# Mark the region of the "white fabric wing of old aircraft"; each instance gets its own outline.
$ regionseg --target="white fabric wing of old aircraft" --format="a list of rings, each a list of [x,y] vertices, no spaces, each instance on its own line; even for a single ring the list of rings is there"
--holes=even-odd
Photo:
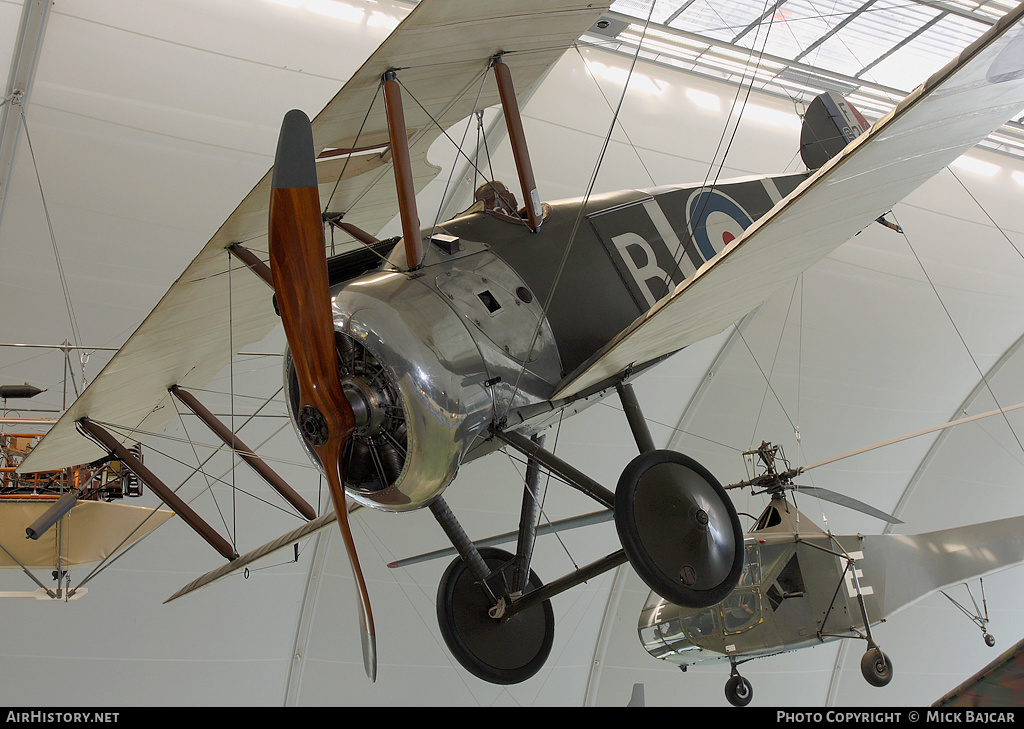
[[[698,270],[557,385],[551,400],[572,396],[722,331],[874,220],[1024,107],[1024,9],[1016,10],[813,175]],[[600,17],[610,3],[524,1],[423,0],[311,123],[321,210],[344,212],[344,222],[374,234],[390,221],[401,204],[392,177],[392,143],[384,110],[374,102],[386,73],[394,69],[417,98],[404,107],[413,190],[420,190],[439,171],[426,161],[427,149],[443,130],[498,100],[495,88],[480,82],[497,53],[511,71],[521,92],[530,89],[565,50]],[[105,450],[78,432],[84,419],[131,433],[161,431],[175,414],[170,391],[201,388],[247,345],[262,340],[278,321],[267,286],[269,277],[250,273],[266,269],[268,217],[272,170],[257,184],[127,342],[20,467],[22,471],[48,470],[97,459]],[[230,323],[233,352],[225,345]],[[221,554],[235,559],[226,544]]]
[[[1020,12],[1015,12],[937,73],[885,117],[661,301],[563,382],[554,399],[569,396],[630,367],[663,356],[723,330],[852,236],[1011,117],[1022,106]],[[485,60],[502,49],[520,90],[531,88],[569,45],[598,18],[608,3],[546,2],[487,4],[463,2],[421,2],[313,121],[315,145],[322,150],[381,148],[379,154],[328,157],[317,166],[324,209],[345,210],[345,220],[374,234],[397,212],[383,109],[375,108],[363,119],[386,68],[402,68],[403,83],[419,92],[418,104],[407,104],[407,123],[417,191],[438,173],[426,160],[426,151],[440,132],[431,115],[445,128],[498,100],[493,87],[485,87],[477,100],[478,80]],[[23,465],[25,471],[52,469],[88,461],[103,454],[95,444],[76,433],[75,422],[83,417],[148,432],[160,431],[174,415],[168,403],[170,386],[200,387],[227,365],[228,277],[224,269],[228,246],[239,243],[266,260],[266,220],[271,175],[269,171],[236,209],[107,366],[68,410]],[[263,282],[234,263],[239,272],[231,282],[233,344],[236,352],[261,339],[278,323]]]
[[[520,92],[530,90],[562,54],[608,8],[609,2],[589,3],[581,0],[484,3],[459,0],[420,3],[312,121],[316,149],[330,153],[354,148],[372,150],[368,155],[322,157],[317,166],[323,209],[345,211],[345,221],[375,235],[398,211],[385,114],[382,103],[371,106],[385,70],[400,67],[402,83],[416,92],[416,103],[406,102],[406,121],[415,188],[420,191],[440,170],[427,162],[427,150],[440,133],[476,111],[498,103],[495,85],[480,85],[489,57],[502,51]],[[200,388],[227,365],[231,356],[263,338],[278,322],[265,282],[252,275],[240,261],[232,261],[235,275],[228,278],[226,262],[228,246],[239,244],[267,261],[267,221],[272,173],[271,169],[244,199],[110,362],[58,421],[22,467],[27,473],[90,461],[104,454],[100,447],[77,433],[75,424],[81,417],[147,432],[160,432],[174,416],[167,389],[176,384],[184,388]],[[234,353],[225,345],[230,319]]]

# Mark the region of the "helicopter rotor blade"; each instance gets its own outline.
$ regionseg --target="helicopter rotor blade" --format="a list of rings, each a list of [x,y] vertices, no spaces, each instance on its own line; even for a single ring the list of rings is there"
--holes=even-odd
[[[800,492],[861,512],[893,524],[900,524],[905,523],[897,518],[863,502],[848,496],[826,489],[818,487],[794,485],[790,487]]]
[[[300,431],[318,457],[326,479],[358,591],[364,667],[371,682],[376,676],[376,656],[375,635],[369,598],[349,524],[341,466],[342,449],[354,430],[355,414],[345,395],[340,381],[312,132],[309,118],[298,109],[284,115],[274,167],[269,218],[269,253],[275,293],[297,377],[299,389],[298,421]]]

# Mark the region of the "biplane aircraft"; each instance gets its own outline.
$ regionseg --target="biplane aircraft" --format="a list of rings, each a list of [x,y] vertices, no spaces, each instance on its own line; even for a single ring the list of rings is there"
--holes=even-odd
[[[537,673],[549,655],[554,626],[550,597],[628,561],[650,587],[675,604],[701,608],[722,601],[737,586],[744,564],[743,533],[728,494],[702,466],[684,455],[654,448],[631,388],[632,381],[664,358],[721,331],[868,225],[1024,106],[1022,11],[1015,11],[870,129],[835,95],[819,101],[828,138],[807,140],[813,171],[730,182],[621,190],[560,201],[543,199],[536,185],[516,100],[608,9],[609,2],[422,0],[312,121],[297,110],[284,117],[274,168],[251,191],[114,357],[20,466],[29,473],[114,455],[227,561],[178,592],[175,599],[324,527],[340,529],[359,595],[366,674],[376,677],[375,626],[348,518],[348,503],[393,513],[429,509],[458,552],[438,590],[438,620],[448,648],[470,673],[496,684],[518,683]],[[130,433],[161,431],[179,403],[188,408],[243,457],[308,523],[243,556],[123,446]],[[289,343],[284,376],[287,403],[302,447],[328,480],[334,509],[319,514],[202,405],[200,389],[231,360],[224,333],[229,322],[234,353],[282,324]],[[520,176],[517,201],[498,183],[484,185],[474,206],[449,221],[423,226],[415,195],[437,172],[425,158],[430,143],[454,124],[495,103],[502,107]],[[613,513],[623,548],[544,585],[530,567],[536,528],[535,474],[543,468]],[[473,545],[443,498],[461,465],[501,448],[517,450],[529,463],[516,554]],[[558,419],[617,394],[641,450],[611,490],[544,447],[544,433]],[[327,259],[324,228],[361,244]],[[379,241],[375,235],[398,211],[402,235]],[[252,275],[223,276],[226,250]],[[234,307],[224,311],[228,285]]]

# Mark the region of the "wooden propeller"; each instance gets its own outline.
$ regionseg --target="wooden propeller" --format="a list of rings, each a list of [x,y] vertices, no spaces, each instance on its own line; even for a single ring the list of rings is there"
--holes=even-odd
[[[274,290],[300,388],[298,415],[300,430],[322,464],[358,591],[364,666],[371,681],[376,678],[376,647],[371,607],[348,519],[341,467],[342,448],[353,432],[355,416],[341,386],[337,355],[311,126],[308,117],[298,109],[286,113],[281,129],[274,167],[269,218],[269,251]]]

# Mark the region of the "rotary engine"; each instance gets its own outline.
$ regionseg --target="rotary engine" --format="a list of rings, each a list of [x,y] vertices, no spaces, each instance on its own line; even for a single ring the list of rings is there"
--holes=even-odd
[[[331,289],[340,380],[355,417],[355,428],[344,449],[341,468],[348,496],[362,505],[390,511],[407,511],[423,507],[444,490],[479,436],[487,436],[488,426],[509,408],[548,399],[561,372],[553,338],[538,303],[515,272],[491,252],[480,246],[458,257],[432,247],[422,270],[412,274],[393,264]],[[304,439],[294,370],[290,354],[285,359],[285,390],[290,414],[309,457],[319,466],[317,455]],[[532,337],[540,322],[540,336]]]

